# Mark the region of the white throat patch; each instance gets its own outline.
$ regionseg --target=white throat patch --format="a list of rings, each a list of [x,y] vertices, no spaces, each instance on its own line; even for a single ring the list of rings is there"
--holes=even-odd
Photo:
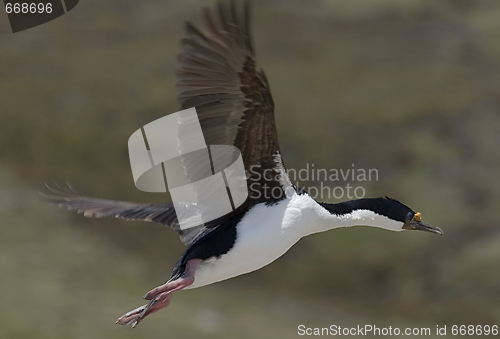
[[[356,210],[350,213],[352,222],[352,226],[359,225],[363,225],[377,227],[393,231],[403,231],[403,223],[398,221],[393,220],[385,216],[376,213],[370,210],[363,209],[361,210]]]

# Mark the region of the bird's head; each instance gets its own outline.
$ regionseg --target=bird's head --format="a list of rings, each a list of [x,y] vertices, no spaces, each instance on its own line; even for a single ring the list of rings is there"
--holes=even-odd
[[[443,236],[443,232],[439,227],[433,226],[422,221],[422,217],[420,212],[415,213],[411,211],[409,211],[406,216],[402,228],[406,230],[417,230],[429,232],[438,234]]]
[[[443,231],[438,227],[433,226],[422,221],[422,216],[420,212],[415,212],[410,208],[397,200],[386,197],[384,198],[366,198],[348,201],[336,204],[323,204],[321,205],[345,225],[361,225],[372,226],[394,231],[417,230],[429,232],[442,235]]]
[[[426,223],[422,220],[422,216],[420,212],[415,212],[407,206],[396,200],[387,197],[385,198],[378,198],[381,204],[375,204],[375,213],[382,215],[392,222],[391,225],[391,229],[396,231],[409,230],[416,230],[429,232],[441,235],[443,235],[443,231],[438,227]]]

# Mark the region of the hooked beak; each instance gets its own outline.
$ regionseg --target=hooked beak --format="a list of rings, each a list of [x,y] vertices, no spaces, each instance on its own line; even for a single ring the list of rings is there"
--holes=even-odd
[[[443,231],[439,227],[433,226],[422,221],[412,220],[404,224],[403,229],[410,230],[417,230],[429,232],[441,235],[443,235]]]

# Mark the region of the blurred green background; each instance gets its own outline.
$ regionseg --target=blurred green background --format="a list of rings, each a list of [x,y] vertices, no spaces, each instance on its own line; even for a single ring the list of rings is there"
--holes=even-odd
[[[165,281],[184,247],[174,232],[150,223],[87,219],[46,204],[36,192],[44,189],[43,182],[68,182],[85,195],[145,202],[163,202],[165,195],[138,192],[133,183],[127,152],[127,139],[138,127],[177,110],[174,71],[185,19],[200,23],[200,7],[214,5],[213,1],[106,0],[100,1],[82,0],[70,13],[44,25],[12,35],[5,15],[0,15],[0,295],[0,338],[235,338],[297,338],[297,325],[328,327],[331,323],[344,327],[368,324],[397,327],[435,326],[454,325],[500,325],[500,233],[498,211],[500,204],[500,7],[499,0],[453,0],[253,1],[253,35],[259,65],[265,69],[276,104],[276,120],[286,167],[300,169],[308,163],[323,168],[378,168],[379,180],[363,184],[369,197],[391,195],[423,213],[424,220],[445,230],[444,237],[414,232],[395,233],[364,227],[341,229],[305,238],[273,264],[251,274],[199,289],[176,293],[169,308],[147,318],[136,330],[113,325],[115,320],[124,313],[142,304],[142,294]]]

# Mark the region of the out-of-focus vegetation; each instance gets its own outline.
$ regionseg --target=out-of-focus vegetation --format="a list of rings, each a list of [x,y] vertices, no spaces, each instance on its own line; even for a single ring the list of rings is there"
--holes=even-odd
[[[368,196],[391,196],[422,212],[424,220],[445,229],[444,237],[413,232],[395,233],[366,228],[341,229],[305,238],[277,262],[257,272],[197,290],[177,293],[170,308],[149,318],[136,330],[148,336],[267,337],[294,336],[298,324],[324,327],[334,323],[343,326],[373,322],[391,325],[500,324],[500,231],[497,211],[500,201],[500,3],[495,0],[397,1],[393,0],[317,1],[254,1],[252,22],[258,62],[266,71],[276,104],[276,119],[286,166],[299,169],[312,162],[319,168],[378,168],[379,181],[364,184]],[[126,200],[157,202],[166,199],[161,195],[142,193],[134,188],[128,160],[127,139],[138,127],[178,109],[173,72],[184,20],[200,21],[200,9],[210,1],[82,1],[70,13],[42,26],[12,35],[6,22],[0,22],[0,296],[4,306],[0,320],[1,338],[136,337],[136,332],[112,326],[115,318],[140,304],[143,292],[164,282],[183,247],[174,233],[156,225],[115,220],[88,220],[42,203],[36,194],[46,181],[69,181],[84,194]]]

